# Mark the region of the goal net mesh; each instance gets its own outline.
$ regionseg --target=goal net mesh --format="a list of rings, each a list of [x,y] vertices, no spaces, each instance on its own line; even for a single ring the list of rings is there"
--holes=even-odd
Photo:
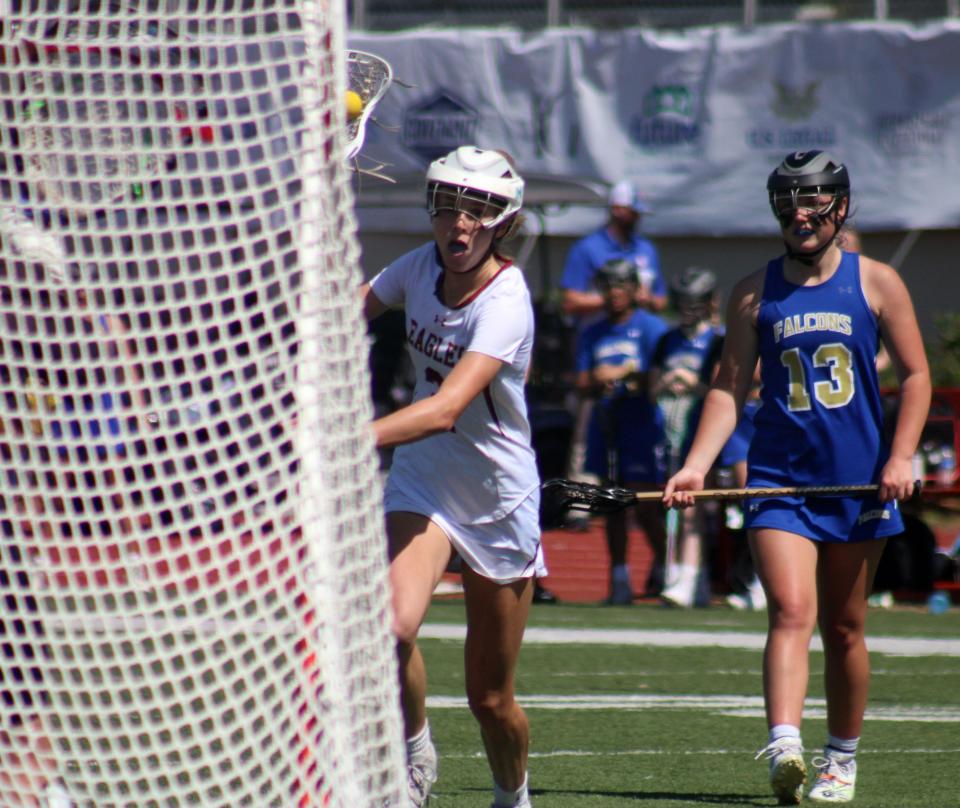
[[[400,806],[405,770],[389,606],[378,465],[367,425],[371,417],[366,333],[356,292],[360,279],[346,145],[344,0],[0,0],[0,763],[0,806],[33,805],[60,790],[77,806]]]

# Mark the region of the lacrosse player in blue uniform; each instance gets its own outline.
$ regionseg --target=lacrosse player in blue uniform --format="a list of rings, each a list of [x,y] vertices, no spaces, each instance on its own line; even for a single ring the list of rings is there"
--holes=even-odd
[[[711,270],[699,267],[689,267],[671,279],[670,296],[679,322],[661,338],[653,355],[649,379],[650,394],[663,412],[669,474],[675,473],[691,443],[701,413],[703,401],[716,369],[723,340],[723,329],[716,324],[718,301],[715,275]],[[695,604],[709,605],[709,584],[703,549],[707,528],[707,506],[700,504],[687,515],[672,510],[667,516],[666,585],[660,596],[667,605],[689,607]]]
[[[653,350],[668,327],[660,317],[638,307],[635,295],[637,283],[635,268],[630,260],[615,259],[603,265],[597,272],[597,284],[603,291],[606,316],[586,329],[580,336],[576,353],[577,387],[580,394],[597,399],[588,425],[585,470],[613,484],[621,484],[639,490],[649,490],[660,485],[666,476],[663,449],[662,416],[647,392],[647,375]],[[606,530],[611,562],[610,604],[625,605],[633,601],[633,592],[626,558],[628,541],[626,515],[623,511],[606,516]],[[654,553],[654,568],[663,564],[665,538],[663,516],[659,507],[637,506],[636,514]]]
[[[817,622],[824,645],[828,736],[822,755],[812,759],[816,779],[807,797],[823,804],[847,802],[854,798],[857,746],[861,732],[869,682],[869,660],[864,639],[867,600],[886,537],[902,530],[897,501],[913,494],[912,458],[929,409],[931,390],[928,365],[909,292],[892,266],[841,249],[836,240],[851,205],[848,170],[828,152],[812,151],[791,154],[770,175],[767,185],[771,207],[779,222],[787,252],[737,284],[728,305],[727,335],[718,375],[706,399],[700,426],[683,468],[666,485],[663,501],[669,506],[687,506],[733,429],[748,392],[758,356],[761,362],[761,403],[748,458],[748,487],[878,483],[878,496],[801,499],[785,497],[756,500],[747,508],[746,523],[752,554],[768,600],[768,633],[764,659],[764,693],[769,732],[768,744],[757,754],[769,760],[772,787],[781,804],[797,804],[807,775],[799,729],[809,676],[808,648]],[[880,340],[888,351],[900,384],[900,406],[890,446],[883,445],[880,401],[875,360]]]

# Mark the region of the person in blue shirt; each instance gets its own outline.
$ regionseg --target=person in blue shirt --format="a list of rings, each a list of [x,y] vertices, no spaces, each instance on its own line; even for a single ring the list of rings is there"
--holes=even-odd
[[[652,242],[639,233],[643,215],[651,210],[630,181],[622,181],[612,188],[609,197],[609,214],[607,222],[575,243],[568,254],[560,282],[563,298],[562,306],[565,313],[574,317],[583,325],[601,318],[604,307],[603,294],[597,283],[599,268],[613,259],[624,259],[632,263],[637,280],[634,295],[636,306],[656,312],[662,311],[667,306],[667,287],[661,271],[658,253]]]
[[[640,490],[651,490],[662,484],[665,477],[662,416],[647,392],[647,375],[653,350],[668,327],[660,317],[638,307],[636,303],[636,276],[631,261],[617,258],[600,268],[598,279],[605,303],[605,317],[585,330],[579,340],[576,354],[577,388],[582,395],[595,401],[586,434],[585,471],[614,484],[619,484]],[[621,512],[607,517],[606,530],[611,562],[610,604],[629,604],[634,598],[626,559],[627,543],[626,514]],[[662,510],[657,506],[636,508],[637,517],[654,551],[655,564],[662,566],[665,535]]]
[[[698,422],[704,398],[713,378],[723,341],[723,328],[716,323],[719,300],[715,273],[703,267],[688,267],[671,279],[670,297],[679,322],[660,339],[653,356],[649,381],[651,395],[664,415],[669,475],[678,470],[689,447]],[[709,578],[704,549],[708,528],[708,505],[700,504],[687,515],[671,510],[667,515],[666,569],[661,575],[665,582],[661,597],[667,605],[686,607],[709,604]]]
[[[923,343],[908,290],[892,266],[843,249],[837,241],[851,204],[848,169],[832,154],[816,150],[789,154],[767,178],[769,202],[780,227],[785,253],[737,283],[730,297],[724,348],[718,374],[706,399],[698,431],[683,468],[666,483],[663,501],[668,506],[688,506],[738,421],[760,359],[761,399],[748,456],[748,487],[877,484],[877,494],[863,497],[780,497],[751,500],[744,518],[751,550],[767,598],[768,630],[763,669],[769,743],[756,756],[768,759],[771,787],[781,804],[799,804],[807,774],[800,729],[809,676],[809,642],[818,623],[824,649],[828,736],[822,755],[812,759],[816,779],[807,797],[815,802],[840,803],[854,799],[857,765],[855,757],[863,724],[870,674],[865,632],[868,598],[887,537],[903,530],[897,501],[913,494],[913,458],[929,409],[932,385]],[[886,444],[875,357],[882,340],[899,382],[899,409],[890,443]]]
[[[562,312],[570,318],[578,339],[585,327],[604,318],[604,295],[597,282],[599,269],[607,262],[620,259],[628,261],[637,280],[633,292],[635,306],[657,312],[665,308],[667,301],[667,288],[661,272],[658,253],[654,245],[639,233],[642,217],[651,210],[630,181],[622,181],[613,187],[609,195],[609,214],[605,224],[576,242],[569,251],[560,282]],[[567,465],[567,476],[573,479],[595,481],[584,469],[586,429],[591,417],[592,399],[579,396],[573,414],[573,428]]]

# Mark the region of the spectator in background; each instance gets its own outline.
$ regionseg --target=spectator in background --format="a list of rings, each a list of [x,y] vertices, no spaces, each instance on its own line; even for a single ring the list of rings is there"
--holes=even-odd
[[[610,191],[607,222],[575,243],[568,254],[560,282],[563,312],[574,320],[575,332],[578,337],[588,325],[604,317],[604,295],[597,282],[598,270],[610,260],[623,260],[628,262],[636,279],[633,304],[638,308],[659,312],[665,308],[667,301],[667,289],[661,272],[658,253],[653,243],[639,233],[642,217],[651,210],[631,182],[626,180],[616,184]],[[592,398],[577,397],[566,475],[573,479],[592,481],[584,472],[585,434],[591,416]]]
[[[606,316],[586,329],[580,337],[576,354],[577,388],[586,400],[596,400],[587,431],[585,470],[613,484],[621,484],[639,490],[655,490],[664,480],[662,417],[647,392],[647,374],[654,348],[667,327],[660,317],[638,307],[636,301],[637,280],[632,261],[616,259],[605,264],[597,273],[597,282],[602,291]],[[626,511],[606,516],[607,539],[611,562],[610,603],[619,605],[632,603],[633,591],[627,561],[627,532]],[[655,565],[663,566],[665,532],[662,508],[655,504],[636,506],[637,517],[654,551]]]
[[[630,181],[622,181],[613,187],[609,195],[609,214],[606,224],[576,242],[569,252],[561,279],[564,313],[574,317],[582,327],[600,318],[604,308],[604,299],[595,279],[601,266],[614,259],[624,259],[632,263],[637,279],[635,302],[638,307],[660,312],[667,306],[667,288],[661,272],[658,253],[653,243],[639,233],[642,217],[651,210]]]
[[[649,388],[652,399],[664,415],[668,476],[679,470],[695,433],[703,402],[718,363],[723,341],[723,328],[715,324],[719,302],[715,275],[710,269],[690,266],[671,280],[670,297],[679,322],[660,339],[653,356],[649,376]],[[709,604],[709,595],[697,597],[699,592],[709,592],[709,573],[705,558],[705,541],[709,528],[709,512],[714,503],[698,503],[689,513],[682,513],[674,509],[667,513],[666,569],[654,570],[654,576],[665,582],[661,597],[667,605],[689,608],[697,601],[704,605]]]

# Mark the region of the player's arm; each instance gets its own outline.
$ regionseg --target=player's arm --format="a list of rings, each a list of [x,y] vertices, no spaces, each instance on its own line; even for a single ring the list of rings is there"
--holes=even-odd
[[[372,290],[370,283],[364,283],[359,289],[364,316],[368,321],[372,321],[387,311],[389,307],[379,299]]]
[[[862,282],[867,299],[877,316],[881,339],[886,347],[900,386],[900,400],[890,457],[880,476],[880,498],[884,500],[909,498],[913,491],[912,458],[918,444],[928,414],[931,397],[931,384],[929,368],[919,328],[910,295],[898,273],[890,266],[861,256]]]
[[[693,498],[684,495],[684,491],[702,489],[705,478],[722,448],[733,432],[751,385],[758,354],[757,315],[761,298],[765,272],[761,270],[740,281],[731,294],[727,312],[726,335],[717,374],[705,398],[702,414],[695,437],[682,469],[668,481],[664,493],[664,504],[688,506],[693,504]]]
[[[421,399],[373,422],[376,447],[387,448],[416,441],[433,434],[449,431],[472,400],[490,385],[503,365],[502,361],[475,351],[467,351],[439,386],[436,393]]]
[[[603,309],[603,296],[599,292],[587,291],[580,291],[568,288],[563,290],[561,305],[563,312],[567,314],[580,316],[594,313]]]

